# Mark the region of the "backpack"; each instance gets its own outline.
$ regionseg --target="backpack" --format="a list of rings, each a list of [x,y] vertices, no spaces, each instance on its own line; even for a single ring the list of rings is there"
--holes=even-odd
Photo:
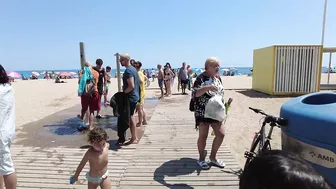
[[[92,96],[94,94],[95,90],[94,88],[96,84],[96,82],[94,78],[89,78],[89,80],[88,78],[84,87],[83,95],[86,96]]]

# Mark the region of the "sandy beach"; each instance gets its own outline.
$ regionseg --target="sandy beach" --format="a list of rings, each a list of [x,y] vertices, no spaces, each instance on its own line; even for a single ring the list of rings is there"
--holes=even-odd
[[[278,115],[282,104],[290,99],[286,97],[271,97],[251,90],[252,84],[252,77],[244,76],[234,76],[232,77],[223,77],[225,89],[226,89],[225,97],[226,99],[230,97],[234,99],[225,127],[226,132],[225,142],[241,165],[244,163],[244,159],[243,154],[250,146],[251,141],[254,134],[260,127],[259,122],[261,116],[254,113],[247,108],[252,107],[259,108],[270,114]],[[77,79],[68,79],[65,83],[55,84],[53,80],[42,80],[16,81],[12,84],[15,91],[16,107],[16,126],[18,130],[24,125],[28,123],[33,122],[60,111],[80,104],[80,100],[77,94]],[[158,97],[160,94],[156,80],[152,82],[146,93],[146,98]],[[280,134],[280,129],[274,129],[272,148],[280,148],[281,143]],[[117,90],[117,79],[112,79],[110,88],[109,99]],[[331,73],[330,83],[336,84],[336,75]],[[327,79],[327,74],[322,74],[321,83],[326,83]],[[173,93],[177,93],[176,84],[173,89]],[[186,107],[181,113],[188,110]]]

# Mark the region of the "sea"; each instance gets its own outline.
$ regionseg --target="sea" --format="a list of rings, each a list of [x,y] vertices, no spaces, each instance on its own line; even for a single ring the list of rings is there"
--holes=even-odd
[[[49,73],[54,72],[74,72],[76,73],[80,70],[78,69],[71,69],[67,70],[34,70],[20,71],[15,71],[25,76],[26,77],[30,77],[32,74],[32,72],[36,72],[40,73],[39,78],[44,78],[44,75],[46,71]],[[235,75],[246,75],[251,74],[251,71],[252,67],[233,67],[237,70],[233,73],[235,73]],[[193,68],[193,72],[197,74],[199,74],[205,69],[201,68]],[[231,67],[224,67],[220,69],[219,74],[222,75],[223,75],[223,70],[233,68]],[[113,78],[115,76],[117,71],[116,69],[112,69],[110,74]],[[328,68],[326,67],[322,67],[322,73],[326,73],[328,70]],[[143,70],[148,70],[150,74],[152,69],[153,68],[146,69],[146,68]],[[125,69],[121,69],[121,72],[125,71],[123,70]],[[157,72],[157,69],[153,69],[156,70]],[[175,69],[177,69],[176,67]]]

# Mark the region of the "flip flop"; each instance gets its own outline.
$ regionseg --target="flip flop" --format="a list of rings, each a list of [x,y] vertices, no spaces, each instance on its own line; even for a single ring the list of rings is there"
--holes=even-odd
[[[118,140],[115,144],[116,146],[120,146],[124,144],[125,142],[125,140],[118,139]]]
[[[223,161],[216,159],[218,160],[211,160],[210,164],[211,162],[211,166],[212,165],[223,169],[225,167],[225,163]]]
[[[209,164],[205,161],[197,161],[198,165],[204,170],[210,169],[210,168]]]

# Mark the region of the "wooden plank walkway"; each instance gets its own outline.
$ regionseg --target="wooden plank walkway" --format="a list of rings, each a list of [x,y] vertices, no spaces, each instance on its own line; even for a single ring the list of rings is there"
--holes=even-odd
[[[171,99],[163,100],[157,107],[145,131],[145,133],[128,165],[120,183],[119,188],[124,189],[130,189],[134,188],[141,189],[179,188],[183,189],[200,188],[218,189],[221,188],[238,188],[239,181],[237,176],[231,172],[241,169],[228,149],[224,144],[218,152],[218,158],[226,162],[226,167],[223,169],[213,167],[208,171],[200,170],[197,164],[198,155],[196,143],[198,134],[194,128],[194,124],[193,113],[188,111],[189,100],[189,96],[173,96]],[[213,137],[210,135],[207,142],[207,149],[209,155]]]
[[[73,175],[86,150],[87,149],[61,148],[63,147],[53,148],[46,148],[26,147],[17,145],[13,145],[12,150],[12,155],[18,178],[18,189],[25,189],[40,188],[47,189],[70,189],[77,188],[75,189],[87,188],[87,183],[85,177],[86,172],[88,171],[89,165],[87,164],[80,175],[78,184],[72,185],[69,184],[69,179],[71,175]],[[136,146],[131,146],[125,147],[116,151],[111,150],[109,156],[109,169],[112,188],[116,188],[119,184],[121,178],[134,152]]]
[[[234,159],[227,147],[224,144],[218,152],[218,158],[225,161],[226,165],[225,169],[221,169],[214,167],[206,171],[200,170],[196,162],[198,157],[196,142],[198,133],[194,129],[194,124],[193,113],[188,111],[189,96],[174,96],[170,98],[159,103],[151,119],[139,144],[124,147],[118,150],[111,150],[109,156],[109,169],[112,188],[130,189],[134,188],[141,189],[147,189],[174,188],[178,189],[205,188],[215,189],[224,188],[238,188],[238,177],[232,173],[240,168],[238,164]],[[69,177],[73,174],[86,150],[87,149],[69,148],[61,146],[49,148],[31,147],[25,145],[13,144],[11,151],[18,177],[18,189],[36,188],[43,189],[76,189],[87,188],[87,183],[85,179],[85,175],[88,170],[88,163],[82,172],[79,178],[79,183],[74,185],[69,185]],[[213,137],[209,136],[207,149],[209,153]],[[85,138],[83,135],[83,145],[85,142]]]

